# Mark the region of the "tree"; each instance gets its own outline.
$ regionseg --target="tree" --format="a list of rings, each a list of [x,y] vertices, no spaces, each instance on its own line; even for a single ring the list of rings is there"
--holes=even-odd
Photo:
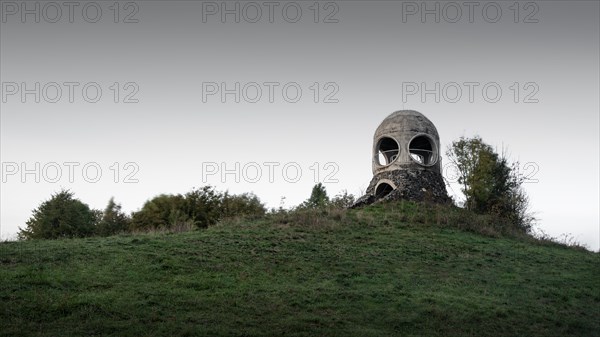
[[[484,214],[493,214],[510,221],[518,228],[525,231],[530,231],[534,219],[528,212],[528,198],[522,188],[523,178],[518,171],[518,163],[510,164],[506,158],[497,154],[490,145],[486,144],[478,135],[472,138],[462,137],[450,145],[446,153],[452,163],[456,165],[459,175],[458,181],[462,186],[462,192],[465,197],[465,207],[477,213]]]
[[[33,211],[31,218],[27,220],[25,229],[19,228],[20,232],[18,234],[19,239],[52,239],[63,238],[84,237],[93,235],[95,231],[95,226],[99,219],[98,215],[99,211],[91,210],[89,206],[74,198],[73,193],[67,190],[61,190],[60,192],[53,194],[49,200],[42,202],[38,208]]]
[[[304,202],[300,207],[311,208],[321,208],[327,206],[329,203],[329,198],[327,194],[326,190],[322,183],[317,183],[313,188],[309,199]]]
[[[101,216],[101,219],[98,224],[96,230],[96,234],[103,236],[108,236],[120,233],[128,230],[130,219],[126,214],[122,212],[122,208],[121,205],[114,202],[114,198],[111,198],[109,201],[107,206]]]

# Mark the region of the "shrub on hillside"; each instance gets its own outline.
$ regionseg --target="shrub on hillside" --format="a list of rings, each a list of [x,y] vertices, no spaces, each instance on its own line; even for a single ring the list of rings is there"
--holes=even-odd
[[[158,228],[168,228],[176,221],[184,217],[182,213],[184,198],[182,195],[168,195],[162,194],[145,202],[141,210],[133,213],[130,226],[130,230],[138,230]]]
[[[349,194],[346,190],[344,190],[332,198],[329,203],[329,206],[335,208],[342,209],[347,208],[351,206],[355,203],[356,199],[354,195],[353,194]]]
[[[266,213],[266,209],[257,196],[251,193],[246,193],[238,195],[231,195],[225,192],[222,197],[220,208],[221,208],[221,217],[226,218],[238,216],[262,216]]]
[[[25,229],[19,228],[20,232],[18,234],[19,239],[51,239],[81,237],[91,236],[95,234],[96,223],[100,220],[99,212],[91,209],[88,205],[83,203],[74,197],[73,193],[67,190],[61,190],[60,192],[53,194],[49,200],[43,202],[38,208],[34,210],[31,218],[27,220]]]
[[[183,204],[184,209],[181,210],[184,222],[190,223],[200,228],[208,227],[218,222],[221,216],[221,205],[223,197],[223,193],[216,191],[212,186],[205,186],[198,189],[194,189],[184,195]]]
[[[210,185],[198,189],[194,189],[184,195],[160,195],[146,202],[142,208],[133,214],[130,228],[134,230],[139,230],[161,228],[169,229],[177,227],[191,227],[202,228],[210,226],[227,217],[254,215],[264,215],[265,207],[255,195],[251,194],[232,195],[215,191]]]

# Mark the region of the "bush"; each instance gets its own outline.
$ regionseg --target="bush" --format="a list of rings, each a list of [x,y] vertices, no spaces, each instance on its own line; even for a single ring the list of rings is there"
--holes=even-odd
[[[168,228],[175,222],[182,220],[184,216],[182,215],[184,197],[180,195],[169,195],[161,194],[148,201],[143,205],[142,209],[134,213],[133,212],[130,228],[132,230],[137,230],[161,228]]]
[[[264,215],[266,210],[264,206],[256,196],[252,194],[232,195],[215,191],[210,185],[201,188],[192,190],[184,195],[160,195],[146,202],[142,208],[133,214],[130,229],[135,230],[143,230],[161,228],[169,229],[175,227],[186,228],[190,227],[203,228],[210,226],[225,218],[238,216],[257,215]]]
[[[333,197],[330,202],[329,205],[334,208],[340,208],[338,209],[348,208],[354,204],[356,200],[355,196],[352,194],[350,194],[345,190]]]
[[[266,209],[257,196],[251,193],[246,193],[239,195],[229,195],[226,191],[222,197],[221,206],[221,214],[222,218],[227,218],[239,216],[262,216],[266,213]]]
[[[61,190],[60,192],[53,194],[49,200],[43,202],[38,208],[34,210],[32,216],[26,223],[27,227],[25,229],[19,228],[20,232],[18,234],[19,239],[51,239],[81,237],[91,236],[95,234],[96,223],[100,220],[100,212],[90,209],[89,206],[74,198],[72,193],[67,190]]]
[[[187,222],[200,228],[204,228],[214,224],[220,220],[222,211],[221,210],[221,205],[223,197],[222,193],[215,191],[213,187],[209,186],[205,186],[199,189],[195,189],[185,194],[183,201],[184,209],[181,210],[184,222]]]

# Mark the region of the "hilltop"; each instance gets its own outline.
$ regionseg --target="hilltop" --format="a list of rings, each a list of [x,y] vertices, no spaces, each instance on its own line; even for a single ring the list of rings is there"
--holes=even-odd
[[[458,221],[452,225],[442,213],[424,213],[427,209],[416,204],[404,203],[371,206],[355,210],[318,210],[225,221],[206,229],[180,233],[162,232],[131,234],[100,238],[7,242],[0,245],[0,336],[389,336],[398,335],[455,336],[599,336],[600,330],[600,254],[518,236],[500,235],[491,228],[478,232]]]

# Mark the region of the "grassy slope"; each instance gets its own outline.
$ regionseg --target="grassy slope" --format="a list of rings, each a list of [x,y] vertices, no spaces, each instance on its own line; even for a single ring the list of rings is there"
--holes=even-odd
[[[239,336],[257,335],[272,336],[389,336],[393,335],[462,336],[600,336],[600,256],[596,254],[554,245],[541,245],[513,239],[493,238],[437,226],[408,224],[391,218],[383,219],[364,216],[378,209],[336,214],[337,221],[297,225],[265,220],[224,224],[200,231],[177,234],[151,234],[70,240],[27,242],[0,244],[0,336],[173,336],[216,335]]]

